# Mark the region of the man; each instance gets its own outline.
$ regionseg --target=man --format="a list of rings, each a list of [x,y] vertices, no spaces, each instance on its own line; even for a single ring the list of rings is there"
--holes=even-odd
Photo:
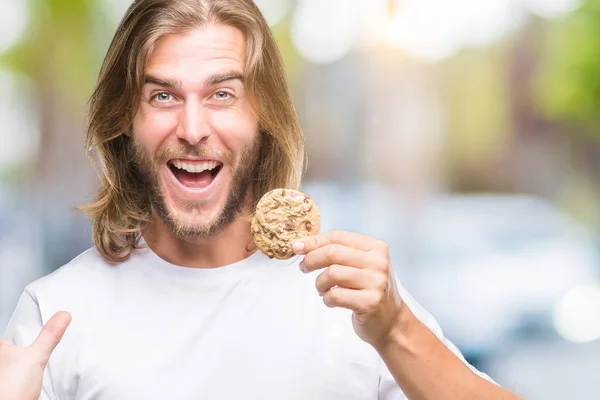
[[[51,274],[29,285],[20,299],[0,349],[0,399],[240,399],[516,399],[466,363],[460,354],[443,336],[438,324],[394,279],[385,242],[351,232],[329,232],[301,240],[293,245],[299,257],[286,261],[271,260],[253,248],[249,221],[257,200],[271,188],[298,188],[304,155],[302,134],[290,97],[281,60],[269,29],[256,6],[249,0],[138,0],[130,6],[109,48],[90,105],[88,145],[97,151],[102,186],[95,200],[85,208],[92,218],[95,247]]]

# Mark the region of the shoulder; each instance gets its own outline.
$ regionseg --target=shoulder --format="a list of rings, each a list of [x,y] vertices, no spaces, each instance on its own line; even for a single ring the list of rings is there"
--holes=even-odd
[[[53,272],[36,280],[28,285],[25,290],[34,298],[49,292],[59,293],[64,289],[71,291],[76,289],[82,285],[91,284],[97,277],[111,273],[111,269],[119,268],[107,262],[102,258],[95,248],[90,248],[79,255],[68,263],[62,266]]]
[[[111,287],[117,276],[120,265],[112,264],[103,259],[94,247],[82,253],[67,264],[62,266],[53,272],[29,284],[25,289],[25,293],[38,305],[42,319],[45,323],[55,312],[64,310],[74,314],[80,314],[94,306],[98,299],[107,296],[107,286]]]
[[[16,344],[29,345],[37,335],[42,326],[58,311],[67,311],[72,314],[74,322],[78,322],[87,317],[95,304],[99,303],[97,299],[97,293],[106,288],[105,282],[110,279],[110,275],[115,268],[103,260],[96,250],[92,248],[84,252],[70,262],[51,273],[27,285],[18,302],[15,310],[9,322],[6,334],[10,341]]]

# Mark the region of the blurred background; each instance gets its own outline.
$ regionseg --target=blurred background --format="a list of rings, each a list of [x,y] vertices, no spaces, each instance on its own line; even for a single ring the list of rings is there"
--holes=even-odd
[[[597,399],[600,395],[600,264],[598,235],[600,231],[600,0],[261,0],[257,3],[271,25],[285,59],[294,97],[306,134],[309,157],[304,189],[314,197],[322,210],[324,230],[335,228],[363,232],[388,241],[398,276],[410,292],[432,313],[472,363],[527,399]],[[90,246],[90,224],[73,208],[91,199],[97,183],[84,151],[85,108],[110,39],[130,0],[0,0],[0,286],[0,333],[4,330],[19,295],[29,282],[56,269]]]

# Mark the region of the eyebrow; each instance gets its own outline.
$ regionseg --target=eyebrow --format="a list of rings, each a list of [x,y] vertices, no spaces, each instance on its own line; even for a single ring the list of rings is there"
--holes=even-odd
[[[163,87],[167,88],[171,88],[180,89],[182,86],[181,82],[178,80],[173,79],[169,78],[160,78],[150,75],[145,75],[144,80],[144,84],[152,84]]]
[[[230,71],[224,73],[216,74],[209,77],[205,80],[204,85],[208,87],[212,86],[228,81],[234,80],[238,80],[243,83],[244,81],[244,76],[242,73],[235,71]],[[144,84],[152,84],[166,88],[181,89],[182,86],[181,81],[175,79],[167,78],[161,78],[151,75],[145,75],[144,80]]]
[[[244,83],[244,77],[241,72],[233,71],[223,73],[214,75],[207,78],[205,82],[205,86],[213,86],[227,81],[234,80],[238,80],[242,83]]]

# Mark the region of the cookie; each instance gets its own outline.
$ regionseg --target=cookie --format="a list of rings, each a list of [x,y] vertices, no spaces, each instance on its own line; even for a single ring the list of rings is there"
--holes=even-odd
[[[252,222],[251,228],[254,241],[258,249],[269,257],[283,260],[291,258],[294,254],[291,244],[295,240],[307,236],[318,234],[320,230],[320,215],[316,205],[310,196],[299,191],[288,189],[275,189],[265,194],[258,203]]]

